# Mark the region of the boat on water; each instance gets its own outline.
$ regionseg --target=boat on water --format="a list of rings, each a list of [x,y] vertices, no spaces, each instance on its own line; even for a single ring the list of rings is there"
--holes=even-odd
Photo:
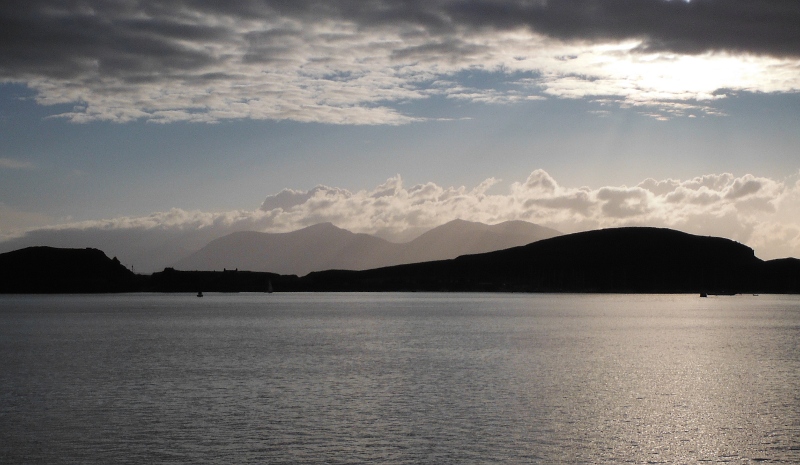
[[[197,297],[203,297],[203,295],[202,291],[200,291],[197,293]]]

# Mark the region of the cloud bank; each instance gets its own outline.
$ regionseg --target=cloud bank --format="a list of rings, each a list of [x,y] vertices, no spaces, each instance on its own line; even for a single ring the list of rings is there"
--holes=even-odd
[[[34,90],[36,101],[43,105],[67,104],[73,107],[56,115],[75,122],[144,120],[163,123],[178,121],[212,122],[244,118],[344,124],[405,124],[425,117],[404,112],[403,104],[436,96],[492,104],[503,104],[540,98],[590,98],[606,104],[637,107],[657,117],[716,113],[714,101],[736,92],[797,92],[800,88],[800,4],[790,0],[577,0],[479,1],[453,0],[406,1],[314,0],[232,2],[225,0],[124,0],[8,0],[0,3],[0,82],[19,82]],[[479,86],[461,81],[464,71],[481,77]]]
[[[62,225],[32,230],[21,237],[0,244],[3,251],[28,245],[50,245],[68,247],[97,247],[142,271],[159,270],[215,238],[236,231],[288,232],[322,222],[330,222],[349,231],[373,234],[395,241],[409,240],[420,233],[454,219],[462,219],[493,224],[509,220],[524,220],[554,228],[566,233],[592,229],[628,226],[668,227],[696,234],[731,238],[754,248],[760,258],[767,259],[800,255],[800,176],[785,180],[777,180],[751,175],[736,176],[728,173],[706,175],[686,180],[667,179],[663,180],[647,179],[635,186],[563,187],[544,170],[535,170],[524,180],[511,183],[506,192],[496,194],[498,180],[491,178],[474,187],[444,187],[431,183],[405,187],[399,174],[372,189],[353,192],[346,189],[322,186],[306,191],[287,189],[266,198],[259,209],[215,213],[175,209],[143,217],[127,217]]]

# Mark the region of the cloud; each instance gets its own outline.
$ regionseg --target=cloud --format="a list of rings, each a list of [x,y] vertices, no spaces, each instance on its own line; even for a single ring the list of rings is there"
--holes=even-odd
[[[649,211],[647,190],[639,188],[627,188],[605,187],[597,192],[596,198],[602,202],[601,209],[604,215],[610,218],[627,218],[641,216]]]
[[[335,196],[341,194],[347,195],[347,191],[340,189],[323,186],[319,186],[309,191],[298,191],[290,189],[285,189],[277,194],[268,196],[261,205],[260,209],[264,211],[268,211],[277,209],[288,210],[292,208],[305,203],[319,194],[322,196]]]
[[[266,198],[259,209],[222,212],[187,211],[176,209],[143,217],[124,217],[59,225],[32,229],[21,237],[0,243],[0,250],[6,251],[29,245],[49,245],[65,247],[97,247],[142,271],[154,271],[170,265],[213,239],[237,231],[288,232],[325,221],[354,232],[374,234],[396,242],[408,240],[425,231],[454,219],[462,219],[493,224],[509,220],[527,220],[569,233],[590,229],[642,225],[673,228],[696,234],[728,237],[753,247],[759,257],[767,259],[788,256],[800,257],[800,174],[781,181],[747,174],[740,176],[727,173],[705,175],[686,180],[668,179],[663,180],[647,179],[636,186],[567,187],[560,184],[545,170],[535,170],[523,181],[513,182],[505,193],[487,193],[497,180],[491,177],[474,188],[440,186],[432,182],[407,187],[398,174],[372,189],[355,191],[322,185],[307,191],[287,189]]]
[[[752,178],[752,176],[748,176],[749,179],[737,179],[727,190],[724,198],[731,199],[737,199],[756,194],[762,187],[762,182]]]
[[[524,26],[553,37],[565,40],[608,41],[641,40],[641,49],[693,54],[711,51],[743,52],[779,56],[797,56],[800,49],[800,7],[796,2],[760,0],[731,0],[725,1],[703,0],[681,1],[647,0],[603,0],[504,2],[499,9],[497,1],[485,0],[467,4],[451,4],[450,10],[466,23],[475,26],[502,28]]]
[[[145,120],[164,124],[177,121],[208,122],[244,118],[344,124],[407,124],[425,117],[404,112],[406,103],[438,96],[487,104],[505,104],[545,98],[593,98],[604,103],[633,107],[658,118],[702,114],[718,114],[713,102],[734,92],[797,92],[800,88],[800,6],[797,2],[765,0],[670,0],[410,1],[311,0],[246,2],[141,0],[131,2],[36,0],[9,0],[0,3],[0,82],[21,82],[35,91],[36,101],[42,105],[71,104],[73,109],[57,115],[75,122]],[[481,85],[469,85],[460,78],[464,71],[480,76]]]
[[[35,169],[36,167],[32,162],[23,161],[7,158],[0,158],[0,169],[28,170]]]

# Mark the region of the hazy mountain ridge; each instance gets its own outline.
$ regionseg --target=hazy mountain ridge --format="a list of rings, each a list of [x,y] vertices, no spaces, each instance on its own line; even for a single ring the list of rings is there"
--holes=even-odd
[[[176,262],[172,267],[182,270],[199,270],[203,271],[233,269],[303,275],[311,272],[331,269],[362,270],[401,264],[447,259],[462,255],[486,252],[527,244],[535,241],[560,235],[559,231],[522,221],[511,221],[494,225],[459,220],[455,220],[431,230],[406,243],[394,243],[371,235],[353,233],[328,223],[322,223],[289,233],[236,232],[216,239],[190,256]]]
[[[333,270],[314,272],[302,277],[255,271],[182,271],[170,269],[148,275],[135,275],[114,259],[110,259],[97,249],[58,249],[47,247],[33,247],[0,255],[0,292],[31,293],[119,292],[130,291],[173,292],[308,291],[434,291],[654,293],[800,293],[800,260],[793,258],[764,261],[756,257],[752,249],[737,242],[717,237],[697,236],[672,230],[640,227],[599,230],[560,236],[509,249],[442,260],[392,266],[361,271]],[[351,233],[332,230],[332,226],[319,226],[344,237]],[[349,251],[344,247],[330,256]],[[304,232],[315,237],[313,230]]]

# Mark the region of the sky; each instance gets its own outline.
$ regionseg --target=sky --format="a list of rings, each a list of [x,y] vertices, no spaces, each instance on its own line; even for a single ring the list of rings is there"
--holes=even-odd
[[[200,247],[204,241],[238,230],[285,232],[322,222],[400,242],[455,218],[490,223],[522,219],[568,232],[620,226],[668,227],[696,234],[723,236],[747,244],[763,259],[800,255],[800,4],[794,0],[405,0],[167,0],[4,0],[0,12],[0,251],[24,245],[95,246],[142,270],[154,270],[171,259],[167,249]]]

